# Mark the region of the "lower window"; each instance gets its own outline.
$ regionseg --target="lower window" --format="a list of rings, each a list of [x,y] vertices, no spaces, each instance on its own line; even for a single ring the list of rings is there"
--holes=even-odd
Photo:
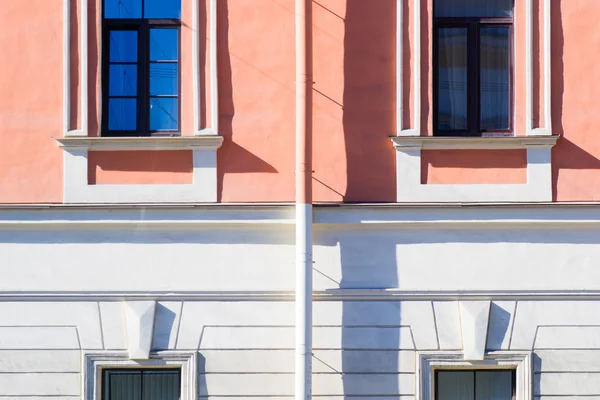
[[[515,398],[516,387],[515,382],[515,370],[435,370],[435,400],[511,400]]]
[[[181,373],[180,369],[134,369],[125,368],[121,369],[104,369],[102,373],[102,400],[178,400],[180,397],[181,379]]]

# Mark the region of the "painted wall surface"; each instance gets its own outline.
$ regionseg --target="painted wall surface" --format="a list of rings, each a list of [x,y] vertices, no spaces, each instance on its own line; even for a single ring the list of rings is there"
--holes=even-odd
[[[206,208],[165,209],[144,207],[139,209],[29,211],[0,213],[1,291],[111,292],[116,291],[151,292],[174,291],[294,291],[294,216],[292,207],[257,209],[232,208],[217,211]],[[594,266],[600,262],[599,212],[594,208],[490,208],[484,207],[448,208],[378,208],[358,206],[350,208],[324,207],[316,208],[314,232],[314,290],[321,291],[348,289],[396,289],[404,291],[554,291],[599,290],[600,272]]]
[[[416,380],[416,355],[421,351],[462,350],[459,304],[455,301],[347,301],[315,302],[314,319],[319,326],[314,328],[313,395],[338,397],[345,396],[383,396],[413,399],[419,390]],[[229,397],[283,398],[294,394],[293,355],[293,303],[278,301],[252,301],[230,302],[179,300],[158,302],[154,320],[153,351],[173,350],[197,353],[199,361],[196,389],[202,399]],[[0,394],[6,397],[77,399],[81,396],[81,382],[91,378],[82,368],[82,360],[88,353],[124,354],[127,347],[123,302],[116,300],[49,302],[14,301],[0,303],[2,346],[0,350]],[[577,396],[597,398],[600,394],[597,357],[600,351],[597,340],[600,309],[600,301],[494,300],[491,304],[486,346],[487,351],[531,351],[533,356],[531,371],[532,391],[535,398],[554,396]]]
[[[309,109],[313,116],[314,200],[328,202],[395,202],[395,153],[387,137],[396,134],[396,0],[369,2],[358,0],[326,0],[312,3],[313,77],[312,105]],[[217,17],[219,133],[226,139],[218,152],[218,195],[221,202],[265,202],[293,200],[294,185],[294,31],[293,0],[218,0]],[[37,0],[33,3],[12,2],[0,10],[3,56],[0,62],[0,203],[62,202],[62,155],[53,138],[63,136],[62,75],[62,35],[64,24],[61,4]],[[554,133],[562,136],[553,150],[553,180],[555,201],[591,201],[600,199],[600,188],[595,182],[600,146],[595,143],[595,108],[600,100],[595,89],[596,55],[589,51],[600,38],[593,25],[600,12],[595,0],[570,2],[552,0],[552,113]],[[432,0],[423,0],[421,16],[422,96],[421,135],[431,135],[432,105]],[[96,0],[89,0],[89,135],[97,135],[100,110],[99,26],[100,14]],[[192,2],[182,1],[182,85],[182,135],[193,135],[191,32]],[[523,135],[525,100],[525,1],[515,2],[515,133]],[[202,126],[210,125],[209,53],[208,0],[200,0],[200,67]],[[82,110],[78,108],[79,72],[80,1],[71,1],[71,129],[80,128]],[[412,121],[412,103],[413,2],[403,2],[404,66],[403,120]],[[534,0],[534,97],[534,124],[543,120],[543,48],[541,35],[544,25],[540,0]],[[502,183],[522,181],[522,176],[493,173],[466,179],[469,167],[436,170],[436,179],[446,183]],[[125,182],[180,183],[177,172],[180,162],[174,163],[171,178],[165,178],[163,168],[157,170],[159,178],[132,177],[127,154],[121,154]],[[507,155],[505,168],[513,170],[514,157]],[[116,172],[110,182],[122,180]]]

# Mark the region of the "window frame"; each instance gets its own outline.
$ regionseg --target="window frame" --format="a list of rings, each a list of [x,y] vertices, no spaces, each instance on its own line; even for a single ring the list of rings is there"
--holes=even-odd
[[[194,351],[187,351],[168,350],[150,353],[150,358],[146,360],[131,360],[126,351],[109,351],[83,352],[83,400],[103,400],[102,385],[103,370],[108,369],[180,369],[180,400],[197,400],[199,391],[198,353]]]
[[[439,400],[439,391],[438,378],[439,372],[472,372],[475,374],[473,382],[474,388],[474,393],[476,393],[477,382],[476,377],[476,372],[493,371],[511,371],[511,380],[512,400],[516,400],[516,368],[449,368],[437,368],[433,370],[433,379],[434,395],[433,400]],[[472,400],[476,400],[475,396]]]
[[[435,0],[434,0],[432,65],[433,73],[433,136],[462,136],[475,137],[498,136],[514,136],[514,71],[515,67],[514,54],[514,2],[513,6],[513,15],[509,17],[435,17],[435,10]],[[439,130],[438,126],[439,118],[439,107],[438,103],[439,95],[438,51],[439,47],[438,33],[441,28],[465,28],[467,32],[467,121],[469,129],[451,131]],[[509,46],[508,50],[509,66],[509,125],[507,129],[481,130],[480,85],[481,78],[480,53],[480,29],[486,27],[506,27],[509,31]],[[474,69],[476,73],[471,73]]]
[[[486,370],[511,369],[515,371],[515,391],[514,400],[528,400],[532,399],[533,369],[533,353],[529,351],[521,351],[505,350],[486,352],[483,361],[464,360],[463,351],[449,350],[436,350],[432,351],[417,351],[416,379],[417,385],[416,400],[437,400],[435,396],[435,370]]]
[[[100,381],[101,392],[100,396],[101,400],[111,400],[112,394],[107,384],[110,382],[110,372],[132,372],[139,373],[141,378],[140,379],[141,390],[140,391],[142,400],[144,397],[143,383],[144,381],[144,374],[151,371],[153,372],[160,371],[177,371],[178,381],[177,387],[179,393],[179,397],[181,397],[182,385],[182,371],[180,367],[131,367],[127,368],[121,367],[109,367],[101,369],[101,383]]]
[[[100,135],[104,137],[131,137],[154,136],[181,136],[181,64],[181,25],[181,18],[150,19],[144,17],[144,6],[145,0],[142,0],[141,18],[105,18],[106,1],[102,1],[101,17],[102,35],[102,57],[101,74],[102,108]],[[136,130],[109,130],[109,95],[110,38],[110,31],[124,31],[126,30],[137,31],[138,36],[137,69],[136,122]],[[173,130],[150,130],[150,109],[149,105],[151,97],[150,92],[150,75],[149,71],[151,63],[150,58],[150,30],[158,28],[176,29],[178,41],[177,46],[177,95],[164,97],[177,98],[177,128]],[[134,96],[122,96],[132,98]]]

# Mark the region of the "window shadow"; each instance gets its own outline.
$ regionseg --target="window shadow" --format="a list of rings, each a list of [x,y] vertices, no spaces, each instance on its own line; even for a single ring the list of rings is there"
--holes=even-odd
[[[233,125],[235,114],[235,107],[233,95],[232,69],[229,45],[229,13],[228,6],[229,0],[218,0],[217,5],[217,57],[218,83],[219,133],[224,139],[222,146],[218,151],[217,164],[217,186],[218,201],[221,202],[223,191],[223,182],[226,174],[235,173],[274,173],[278,172],[273,166],[234,142]],[[201,43],[206,43],[208,34],[204,31],[199,32]],[[202,8],[201,13],[206,14],[206,3],[201,0]],[[202,70],[206,71],[206,62],[201,59]],[[207,96],[206,89],[201,94]],[[206,109],[201,112],[206,116]]]

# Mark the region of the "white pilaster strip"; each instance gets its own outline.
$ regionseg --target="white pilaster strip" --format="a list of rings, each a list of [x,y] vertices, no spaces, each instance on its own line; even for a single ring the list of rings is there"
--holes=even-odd
[[[404,90],[403,81],[403,29],[402,25],[403,23],[403,0],[397,0],[396,5],[396,64],[397,62],[396,71],[396,128],[397,136],[399,136],[403,128],[403,94]]]
[[[218,135],[218,86],[217,63],[217,0],[209,0],[209,15],[208,19],[209,29],[208,39],[209,53],[209,70],[210,86],[206,92],[210,94],[211,103],[209,112],[211,117],[210,127],[201,128],[202,123],[201,118],[201,112],[202,100],[200,94],[200,85],[204,83],[200,81],[200,68],[199,64],[200,48],[200,43],[198,38],[199,30],[199,2],[204,0],[193,0],[192,9],[193,14],[192,21],[192,28],[193,34],[192,43],[193,93],[194,110],[193,117],[193,127],[195,136],[208,135]]]
[[[489,301],[460,301],[459,305],[463,347],[463,355],[465,360],[476,361],[480,361],[484,360],[491,302]]]
[[[551,0],[545,0],[544,3],[544,79],[545,123],[546,135],[552,135],[552,123],[551,90],[551,53],[552,49],[551,42]]]
[[[127,333],[128,353],[130,359],[148,359],[152,343],[156,305],[156,301],[134,301],[130,302],[124,302]]]
[[[81,90],[80,97],[81,119],[81,126],[79,130],[79,136],[88,136],[88,117],[89,113],[88,98],[89,83],[88,80],[88,67],[89,63],[88,54],[88,0],[81,0],[80,35],[80,78]]]
[[[70,0],[64,0],[63,5],[63,134],[66,136],[70,128]]]
[[[537,128],[533,127],[533,64],[532,60],[533,56],[532,52],[533,44],[533,13],[532,0],[527,0],[526,9],[527,7],[526,46],[526,114],[526,135],[531,136],[543,136],[552,135],[551,95],[551,0],[544,0],[543,9],[544,30],[543,31],[543,50],[544,54],[543,61],[544,92],[543,96],[544,122],[544,126]]]
[[[533,34],[533,11],[532,0],[526,0],[526,36],[525,40],[526,44],[526,119],[526,135],[532,135],[533,119],[533,64],[532,60]]]
[[[412,70],[413,82],[413,119],[412,128],[404,129],[403,112],[403,92],[405,89],[403,86],[403,72],[404,68],[403,49],[403,0],[397,0],[396,44],[397,59],[397,71],[396,75],[397,83],[397,92],[396,96],[397,106],[397,136],[419,136],[421,131],[420,127],[421,123],[421,29],[420,25],[421,4],[421,0],[414,0],[413,15],[414,32],[413,39],[413,66]]]
[[[219,131],[219,119],[218,96],[218,83],[217,60],[217,0],[210,0],[210,62],[211,106],[211,118],[212,134],[218,135]]]
[[[192,0],[192,76],[193,98],[193,132],[200,132],[200,110],[201,106],[200,93],[200,86],[199,79],[200,75],[199,64],[199,41],[198,37],[199,33],[199,0]]]

